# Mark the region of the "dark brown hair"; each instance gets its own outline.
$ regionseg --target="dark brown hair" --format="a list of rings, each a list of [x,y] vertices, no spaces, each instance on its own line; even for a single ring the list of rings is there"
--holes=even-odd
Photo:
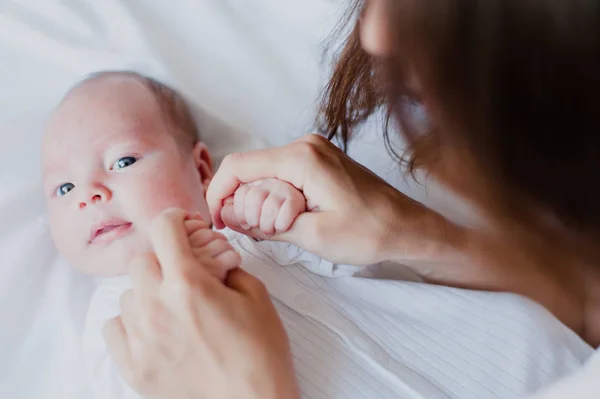
[[[523,229],[545,245],[571,246],[574,252],[594,253],[589,259],[599,261],[600,237],[600,112],[600,2],[588,0],[389,0],[387,14],[394,51],[386,60],[377,60],[365,53],[359,44],[358,24],[348,38],[324,95],[322,132],[347,144],[355,127],[381,106],[385,106],[398,125],[408,147],[404,157],[411,167],[421,166],[476,202],[512,229]],[[425,131],[411,120],[415,96],[407,83],[414,73],[422,90],[419,94],[427,107],[431,123]],[[361,12],[361,2],[356,2],[356,11]]]

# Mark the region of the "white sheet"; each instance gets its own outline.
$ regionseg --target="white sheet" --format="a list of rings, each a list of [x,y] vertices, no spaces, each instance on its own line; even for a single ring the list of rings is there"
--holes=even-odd
[[[328,70],[322,45],[344,9],[337,0],[184,0],[160,1],[130,0],[74,1],[3,0],[0,4],[0,371],[0,398],[86,398],[89,394],[82,375],[79,340],[84,316],[94,282],[70,269],[58,259],[50,241],[44,217],[44,207],[39,190],[39,143],[40,127],[53,106],[76,79],[91,71],[109,68],[133,68],[167,77],[200,109],[199,118],[207,143],[218,157],[235,150],[282,144],[312,129],[317,97]],[[420,199],[425,199],[423,187],[404,183],[385,156],[376,136],[365,136],[362,146],[354,144],[352,153],[377,172]],[[574,342],[563,341],[565,347],[546,347],[547,353],[559,353]],[[524,370],[522,378],[537,378]],[[438,201],[443,209],[446,201]]]

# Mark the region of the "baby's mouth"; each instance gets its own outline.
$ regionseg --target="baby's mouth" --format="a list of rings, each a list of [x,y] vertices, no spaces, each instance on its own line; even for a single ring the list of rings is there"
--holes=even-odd
[[[92,230],[90,236],[89,243],[92,244],[108,243],[120,238],[130,232],[132,227],[132,223],[124,221],[116,220],[112,220],[103,222],[95,226]]]

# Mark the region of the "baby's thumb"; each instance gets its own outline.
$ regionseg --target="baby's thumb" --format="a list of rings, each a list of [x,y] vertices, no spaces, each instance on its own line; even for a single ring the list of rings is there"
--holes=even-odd
[[[225,201],[221,210],[220,216],[224,224],[229,228],[234,230],[241,229],[241,227],[235,215],[233,201]]]

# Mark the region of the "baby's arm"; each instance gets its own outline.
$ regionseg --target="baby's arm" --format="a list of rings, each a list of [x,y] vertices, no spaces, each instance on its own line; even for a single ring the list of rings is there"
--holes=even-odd
[[[251,231],[253,237],[263,239],[272,237],[276,234],[281,234],[287,232],[293,224],[297,216],[306,211],[306,200],[302,192],[288,183],[275,179],[266,179],[240,186],[235,193],[235,195],[226,202],[233,205],[233,216],[240,227],[237,231],[247,232]]]

